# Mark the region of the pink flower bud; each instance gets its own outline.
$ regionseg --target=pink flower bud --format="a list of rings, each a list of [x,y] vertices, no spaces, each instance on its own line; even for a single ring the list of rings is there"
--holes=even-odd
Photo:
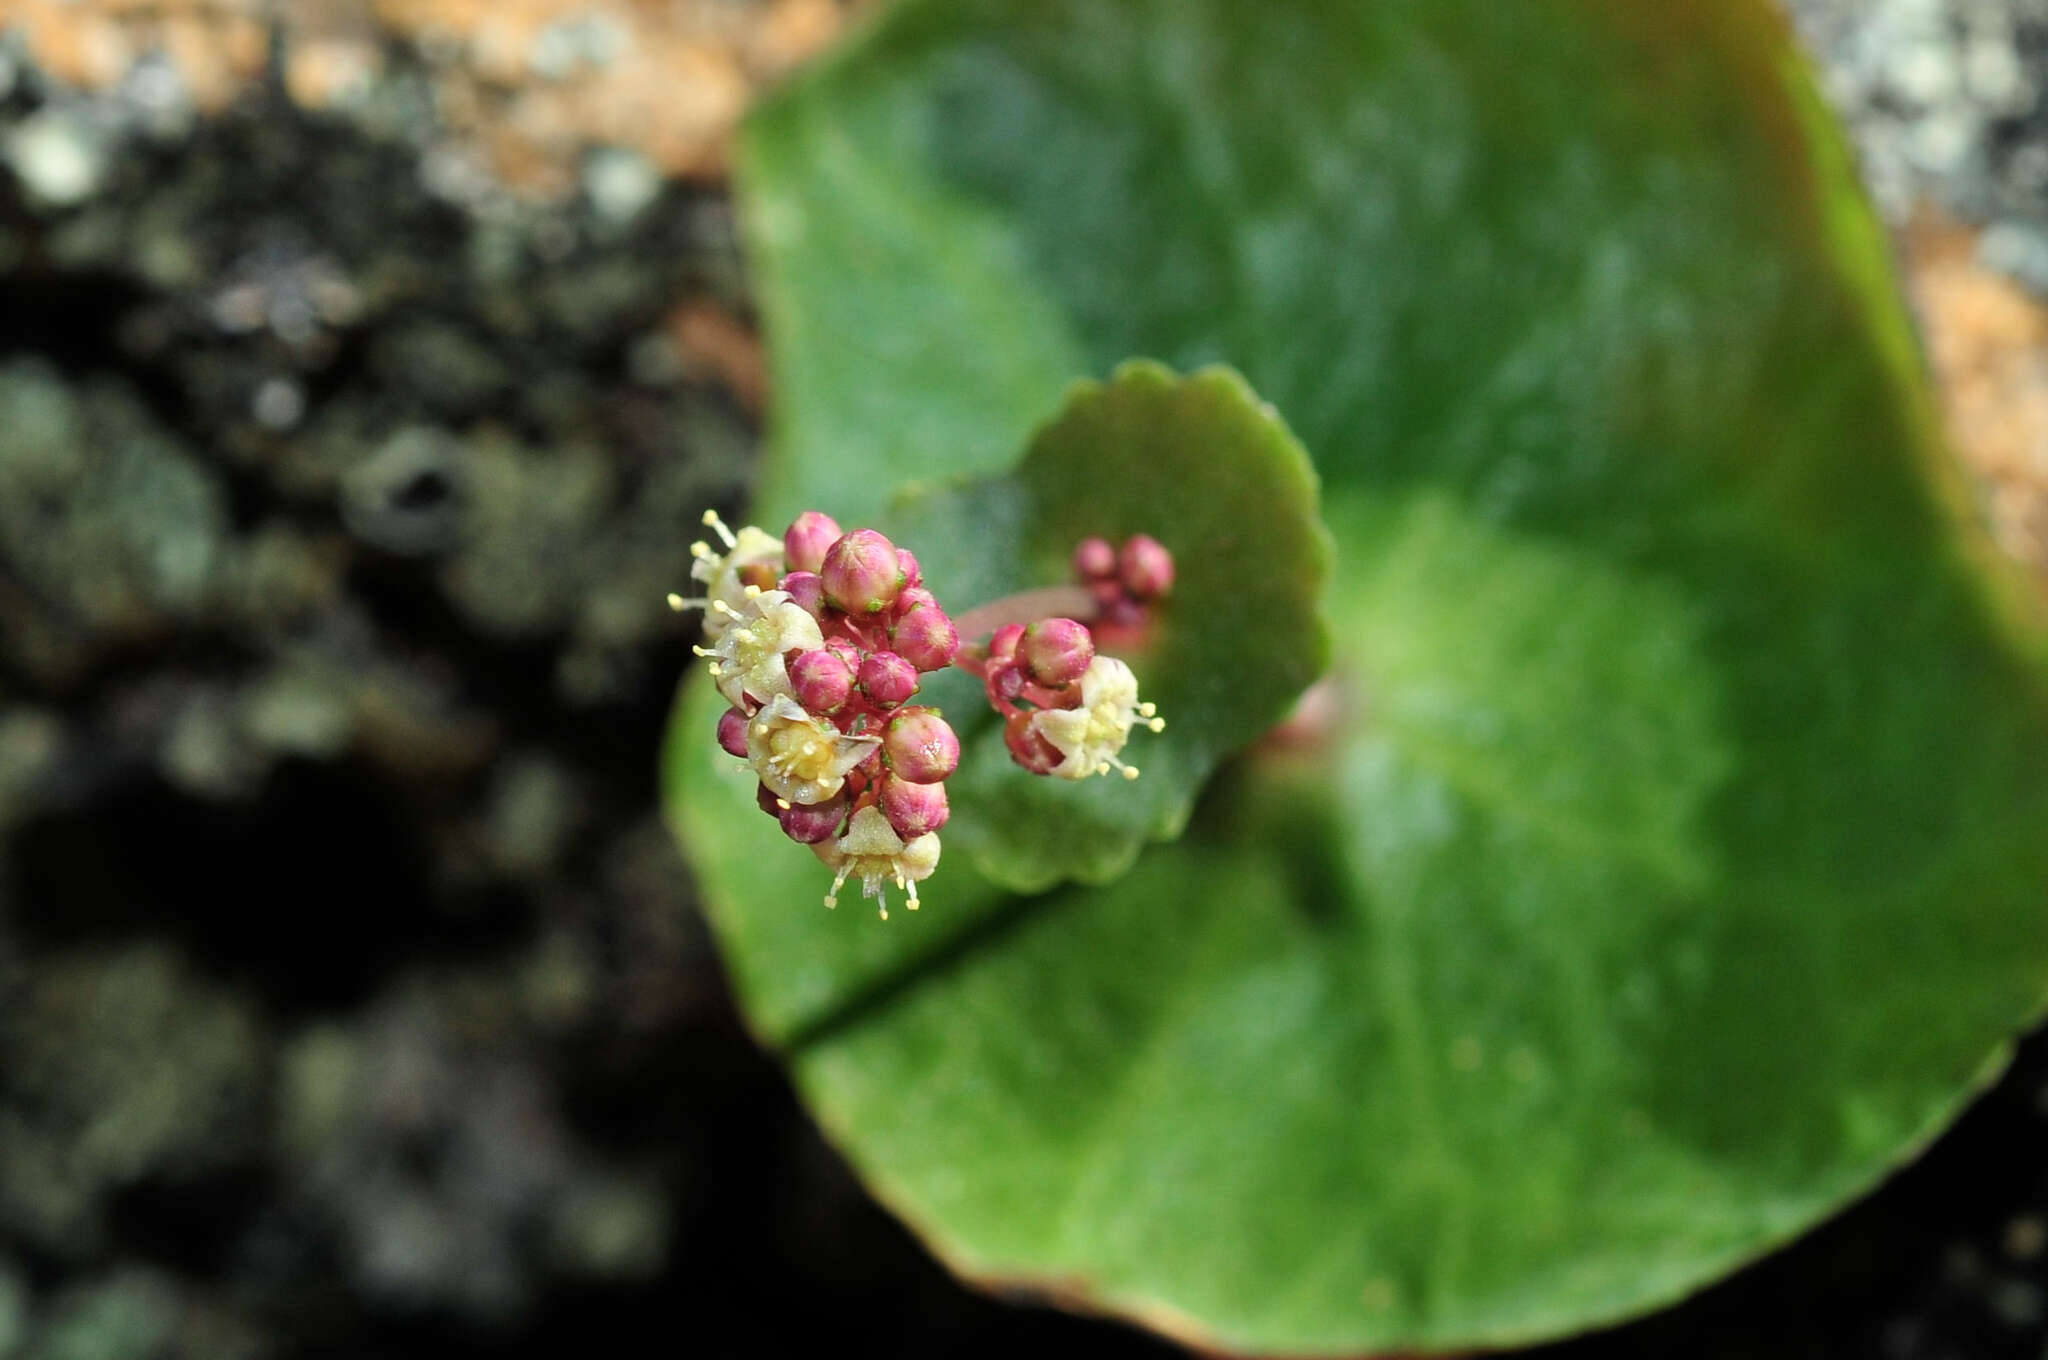
[[[788,672],[796,699],[808,712],[821,715],[834,713],[844,706],[853,689],[855,673],[840,656],[831,650],[819,649],[803,652],[788,664]]]
[[[1123,585],[1135,597],[1146,600],[1162,597],[1170,591],[1175,578],[1175,567],[1171,552],[1155,539],[1140,533],[1127,540],[1120,553],[1118,568]]]
[[[988,659],[993,664],[1007,663],[1013,660],[1024,632],[1024,625],[1012,624],[998,629],[992,634],[988,647]]]
[[[957,768],[960,757],[960,742],[952,729],[936,709],[920,708],[905,711],[894,718],[885,731],[882,749],[882,760],[896,780],[916,784],[933,784],[948,778]]]
[[[1100,537],[1090,537],[1081,541],[1076,547],[1073,558],[1073,566],[1078,576],[1084,581],[1112,577],[1118,568],[1116,551],[1108,541]]]
[[[828,549],[844,535],[840,526],[828,516],[819,511],[811,510],[798,515],[786,531],[783,540],[785,557],[788,569],[794,572],[816,573],[820,571]]]
[[[1114,627],[1130,629],[1141,629],[1146,621],[1144,607],[1137,601],[1127,597],[1120,596],[1114,600],[1105,603],[1097,622],[1099,627]]]
[[[906,842],[941,829],[948,821],[950,813],[948,796],[943,783],[913,783],[897,777],[887,777],[880,784],[878,805],[894,831]]]
[[[717,738],[719,746],[729,754],[742,759],[747,759],[746,733],[749,717],[739,708],[732,708],[720,716],[717,726]]]
[[[1004,740],[1015,762],[1032,774],[1047,775],[1063,763],[1065,756],[1042,733],[1033,721],[1036,713],[1016,713],[1005,718]]]
[[[921,569],[917,559],[910,551],[899,547],[896,551],[900,568],[903,574],[905,588],[916,588],[922,585]]]
[[[862,661],[859,670],[860,686],[871,701],[884,708],[893,708],[905,702],[918,691],[918,671],[912,663],[896,653],[883,651],[872,653]]]
[[[803,844],[818,844],[831,838],[837,831],[847,811],[847,799],[841,794],[821,803],[809,805],[793,804],[788,808],[778,810],[778,819],[784,833],[793,840]]]
[[[896,548],[883,534],[867,528],[844,535],[830,546],[821,569],[827,601],[835,607],[856,616],[878,613],[894,601],[906,583]]]
[[[939,671],[952,663],[960,645],[958,630],[951,618],[936,603],[915,609],[900,618],[891,630],[891,639],[895,650],[921,672]]]
[[[856,644],[846,638],[834,637],[826,639],[825,648],[844,662],[850,670],[857,672],[864,655]]]
[[[782,579],[779,588],[789,595],[794,603],[816,618],[821,617],[824,606],[823,579],[813,571],[792,571]]]
[[[1028,625],[1019,645],[1018,656],[1030,678],[1039,684],[1052,688],[1063,687],[1081,678],[1095,657],[1094,639],[1086,626],[1071,618],[1051,618]]]
[[[901,592],[891,609],[892,616],[899,619],[906,616],[918,608],[928,606],[937,607],[937,599],[927,590],[918,586],[908,586]]]

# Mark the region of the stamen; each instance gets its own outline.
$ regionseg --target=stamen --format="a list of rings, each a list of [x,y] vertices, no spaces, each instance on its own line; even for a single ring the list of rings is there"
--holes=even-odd
[[[719,555],[714,553],[707,542],[699,540],[691,543],[690,550],[692,557],[702,560],[710,560]]]
[[[706,510],[702,518],[702,522],[720,536],[729,550],[737,546],[737,540],[715,510]]]
[[[706,657],[714,655],[714,650],[700,645],[692,645],[692,654],[698,657]]]
[[[836,873],[832,885],[824,899],[824,904],[829,908],[835,908],[838,904],[838,892],[843,885],[850,871],[850,866],[842,865]]]
[[[1144,725],[1155,734],[1163,732],[1166,728],[1166,724],[1164,718],[1150,718]]]

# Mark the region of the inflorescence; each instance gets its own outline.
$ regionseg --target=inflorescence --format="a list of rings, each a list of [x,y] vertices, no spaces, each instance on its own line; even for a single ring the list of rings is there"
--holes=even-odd
[[[1077,779],[1113,771],[1139,776],[1119,755],[1135,725],[1164,730],[1154,705],[1138,700],[1136,678],[1124,662],[1098,653],[1090,626],[1069,616],[996,626],[985,643],[962,639],[960,626],[925,587],[916,557],[871,528],[847,532],[820,511],[805,511],[779,540],[752,525],[733,533],[712,511],[703,516],[723,544],[693,543],[692,577],[706,589],[700,598],[669,595],[671,608],[704,610],[705,645],[695,648],[729,707],[717,724],[717,742],[759,777],[758,802],[790,839],[808,846],[835,875],[824,904],[833,907],[846,880],[856,877],[887,919],[886,884],[894,883],[918,909],[918,885],[935,870],[949,809],[945,783],[961,761],[959,738],[937,709],[913,704],[923,676],[955,664],[978,678],[1005,725],[1005,741],[1016,764],[1035,774]],[[1095,537],[1077,547],[1074,566],[1099,621],[1126,630],[1143,625],[1146,607],[1171,590],[1172,554],[1151,537],[1138,534],[1118,549]],[[1006,613],[1000,601],[962,619]]]

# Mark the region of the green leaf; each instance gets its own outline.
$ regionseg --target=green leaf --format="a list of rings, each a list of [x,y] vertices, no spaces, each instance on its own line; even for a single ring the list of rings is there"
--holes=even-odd
[[[791,87],[749,126],[744,187],[781,406],[764,495],[778,513],[827,486],[864,514],[891,482],[997,468],[1074,371],[1102,373],[1136,352],[1185,368],[1228,361],[1281,409],[1316,461],[1339,556],[1330,593],[1338,716],[1317,742],[1254,754],[1216,779],[1185,834],[1111,883],[1021,898],[956,879],[962,903],[883,944],[787,907],[769,873],[691,838],[721,938],[755,1022],[784,1051],[817,1115],[880,1195],[969,1277],[1028,1281],[1220,1349],[1335,1354],[1516,1344],[1619,1318],[1681,1295],[1806,1228],[1915,1153],[1991,1075],[2048,991],[2048,625],[1966,514],[1877,229],[1775,12],[1762,0],[1275,0],[904,0],[829,66]]]

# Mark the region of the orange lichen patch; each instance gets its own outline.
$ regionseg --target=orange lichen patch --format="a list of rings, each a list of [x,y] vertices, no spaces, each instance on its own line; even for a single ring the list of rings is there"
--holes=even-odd
[[[680,305],[666,320],[667,332],[682,360],[686,376],[713,380],[724,386],[749,413],[759,414],[764,404],[768,382],[766,364],[760,339],[754,330],[713,301],[697,300]]]
[[[771,79],[782,75],[823,48],[838,34],[844,20],[844,10],[832,0],[784,0],[770,7],[766,15],[744,35],[743,43],[750,68]]]
[[[1944,402],[1947,424],[1957,450],[1986,485],[1994,531],[2008,551],[2048,575],[2048,308],[2010,279],[1978,262],[1975,230],[1928,215],[1907,234],[1908,277]]]
[[[283,51],[283,84],[291,99],[304,108],[329,108],[365,96],[383,70],[383,55],[377,44],[360,33],[299,31]]]
[[[764,24],[776,5],[593,3],[589,0],[376,0],[375,16],[384,31],[432,53],[438,63],[444,113],[455,128],[479,141],[489,164],[508,182],[547,193],[562,193],[574,185],[578,151],[595,144],[632,147],[670,174],[706,178],[724,172],[725,144],[761,77],[744,63],[744,30],[731,27],[737,15]]]
[[[831,42],[861,0],[295,0],[273,6],[261,0],[0,0],[0,27],[23,33],[36,60],[60,80],[85,88],[104,88],[153,50],[168,53],[201,109],[217,109],[265,72],[272,13],[281,27],[285,90],[306,108],[327,108],[365,98],[384,69],[387,47],[394,42],[423,53],[432,65],[441,116],[469,155],[514,188],[556,196],[576,187],[579,153],[599,144],[632,148],[668,175],[707,179],[725,173],[730,135],[755,92]]]
[[[260,0],[49,0],[0,0],[0,28],[23,34],[37,62],[59,80],[83,88],[100,89],[119,81],[144,54],[159,51],[169,54],[195,104],[203,110],[219,109],[263,71],[267,53],[267,6]]]

